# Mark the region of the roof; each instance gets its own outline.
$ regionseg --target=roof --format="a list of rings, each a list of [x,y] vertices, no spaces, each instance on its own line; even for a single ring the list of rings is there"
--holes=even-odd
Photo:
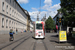
[[[29,12],[28,11],[22,8],[17,1],[18,0],[14,0],[22,10],[28,17],[31,17],[29,16],[31,15],[27,14],[26,13],[25,11]]]
[[[53,19],[58,16],[59,13],[57,13],[53,18]]]

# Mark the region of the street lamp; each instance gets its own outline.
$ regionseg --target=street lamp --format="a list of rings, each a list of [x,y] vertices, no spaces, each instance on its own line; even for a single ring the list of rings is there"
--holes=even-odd
[[[61,32],[61,25],[62,17],[62,13],[60,12],[58,17],[59,17],[60,29]]]
[[[62,18],[62,13],[60,12],[59,14],[59,18]]]

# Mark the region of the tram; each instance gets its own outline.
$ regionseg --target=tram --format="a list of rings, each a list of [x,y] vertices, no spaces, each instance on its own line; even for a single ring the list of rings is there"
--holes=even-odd
[[[35,30],[34,37],[37,38],[43,38],[44,40],[45,36],[45,22],[43,21],[35,21]]]

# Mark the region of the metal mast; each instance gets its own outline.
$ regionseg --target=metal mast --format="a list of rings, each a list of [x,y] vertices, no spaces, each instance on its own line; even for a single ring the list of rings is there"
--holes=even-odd
[[[41,0],[40,1],[40,7],[39,5],[40,9],[39,7],[39,13],[37,15],[37,21],[39,21],[39,15],[41,11]]]
[[[37,21],[39,21],[39,14],[37,14]]]

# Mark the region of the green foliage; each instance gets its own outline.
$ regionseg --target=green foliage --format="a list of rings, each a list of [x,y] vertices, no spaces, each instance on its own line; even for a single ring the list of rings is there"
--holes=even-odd
[[[45,24],[46,22],[46,29],[51,29],[49,30],[55,29],[55,25],[53,20],[50,15],[49,17],[46,21]]]
[[[62,8],[61,9],[63,10],[61,10],[63,14],[64,18],[64,23],[67,24],[68,22],[68,21],[72,23],[73,22],[75,22],[75,0],[60,0],[61,2],[61,4],[60,4]]]

